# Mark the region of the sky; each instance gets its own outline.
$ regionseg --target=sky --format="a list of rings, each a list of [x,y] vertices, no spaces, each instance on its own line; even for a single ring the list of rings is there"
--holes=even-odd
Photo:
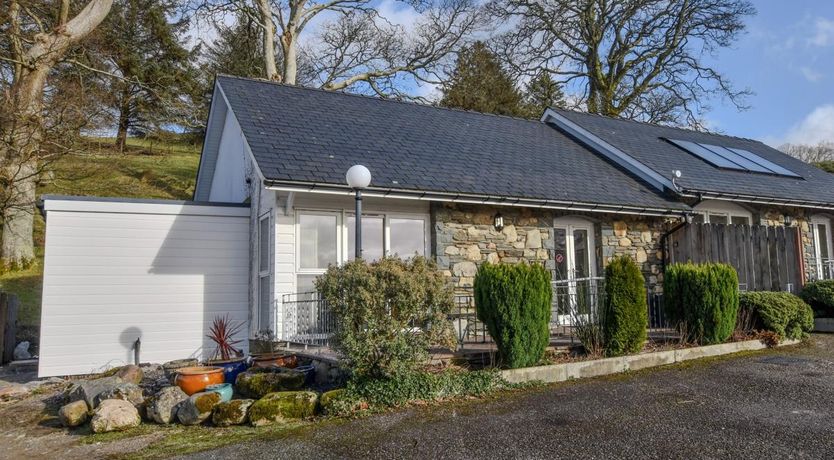
[[[834,142],[834,0],[752,0],[759,14],[748,19],[747,33],[730,49],[721,49],[712,64],[733,82],[737,88],[748,88],[756,93],[747,99],[748,110],[740,112],[729,102],[717,100],[711,102],[712,110],[705,115],[709,126],[726,134],[757,139],[774,146],[787,142],[813,144],[823,141]]]

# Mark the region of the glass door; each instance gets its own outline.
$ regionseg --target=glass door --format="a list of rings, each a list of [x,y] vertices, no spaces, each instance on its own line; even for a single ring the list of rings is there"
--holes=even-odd
[[[816,279],[834,279],[834,260],[832,257],[832,239],[830,219],[824,218],[814,218],[812,221],[812,230],[814,242],[814,251],[816,275]]]
[[[554,285],[554,310],[551,320],[560,325],[571,325],[574,319],[586,317],[593,303],[595,292],[592,285],[595,274],[593,228],[593,223],[578,219],[557,219],[554,230],[555,242],[555,263],[556,269]]]

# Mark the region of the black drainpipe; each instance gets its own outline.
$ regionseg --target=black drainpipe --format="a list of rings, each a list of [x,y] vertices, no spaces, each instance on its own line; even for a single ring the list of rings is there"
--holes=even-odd
[[[660,238],[660,242],[662,255],[661,266],[661,271],[665,276],[666,262],[668,251],[668,244],[667,246],[668,237],[687,225],[691,222],[692,213],[684,213],[683,216],[684,220],[667,231],[662,234]],[[692,206],[693,208],[703,201],[703,199],[700,195],[696,201]]]

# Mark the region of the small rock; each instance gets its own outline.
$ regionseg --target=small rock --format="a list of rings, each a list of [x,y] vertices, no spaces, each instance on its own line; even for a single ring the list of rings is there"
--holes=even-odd
[[[127,365],[120,368],[114,375],[124,380],[123,381],[137,385],[141,383],[144,377],[143,370],[139,366],[133,365]]]
[[[304,385],[305,378],[304,374],[291,369],[273,368],[260,368],[256,369],[251,369],[238,375],[235,385],[236,390],[242,395],[246,397],[256,399],[261,398],[270,393],[289,390],[295,390],[300,388]]]
[[[288,392],[280,392],[270,393],[254,403],[252,405],[249,410],[249,421],[254,426],[260,426],[276,422],[281,422],[294,419],[300,419],[314,416],[317,404],[318,397],[317,393],[309,391],[292,391]]]
[[[124,400],[111,399],[102,401],[100,405],[95,410],[91,422],[91,428],[94,433],[99,433],[115,431],[122,431],[139,425],[141,421],[138,411],[132,404]]]
[[[244,424],[248,418],[248,411],[250,407],[255,401],[251,399],[239,399],[221,403],[215,406],[212,415],[212,422],[215,426],[222,427]]]
[[[26,341],[22,341],[14,348],[13,355],[14,360],[26,360],[32,358],[31,354],[29,351],[30,342]]]
[[[192,395],[181,403],[177,411],[177,417],[182,424],[187,425],[196,425],[201,423],[210,417],[214,408],[221,402],[221,397],[219,393],[213,392],[199,392]]]
[[[131,383],[121,383],[121,384],[101,392],[96,397],[96,407],[102,400],[114,399],[118,399],[127,401],[137,407],[143,403],[145,399],[142,390],[138,385]]]
[[[79,401],[72,402],[61,407],[58,412],[59,419],[64,427],[75,427],[83,424],[89,419],[89,406],[82,400],[77,400]]]
[[[178,386],[170,386],[162,389],[147,401],[146,406],[147,414],[147,418],[161,424],[168,424],[174,421],[176,417],[179,404],[189,398]]]
[[[79,400],[84,400],[89,407],[96,407],[96,397],[103,392],[108,391],[124,383],[119,377],[110,376],[92,380],[81,380],[74,383],[67,389],[68,400],[71,402]]]
[[[542,247],[541,232],[537,229],[532,229],[527,232],[526,239],[526,248],[533,249],[537,249]]]
[[[26,385],[14,383],[0,388],[0,400],[5,401],[9,400],[23,397],[28,395],[31,390]]]

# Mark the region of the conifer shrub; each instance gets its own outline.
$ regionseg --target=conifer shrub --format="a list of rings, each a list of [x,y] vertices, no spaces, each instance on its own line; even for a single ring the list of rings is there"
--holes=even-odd
[[[605,271],[605,298],[601,317],[605,353],[609,356],[619,356],[625,354],[640,352],[647,337],[648,309],[644,277],[634,260],[627,256],[621,256],[611,261]]]
[[[785,292],[746,292],[740,294],[740,310],[753,312],[754,328],[770,331],[776,334],[781,338],[794,339],[804,339],[814,326],[812,308],[799,297],[791,293]]]
[[[731,265],[716,263],[698,264],[686,263],[667,266],[664,281],[664,304],[667,316],[686,335],[685,339],[701,344],[713,344],[725,342],[732,334],[736,324],[739,301],[737,272]]]
[[[800,295],[803,300],[810,305],[817,317],[834,317],[834,280],[825,280],[807,283],[803,289]]]
[[[484,323],[497,346],[500,361],[505,367],[514,368],[533,366],[541,362],[550,337],[549,325],[552,295],[550,274],[542,265],[514,264],[492,264],[486,263],[479,268],[474,281],[475,302],[478,319]]]

